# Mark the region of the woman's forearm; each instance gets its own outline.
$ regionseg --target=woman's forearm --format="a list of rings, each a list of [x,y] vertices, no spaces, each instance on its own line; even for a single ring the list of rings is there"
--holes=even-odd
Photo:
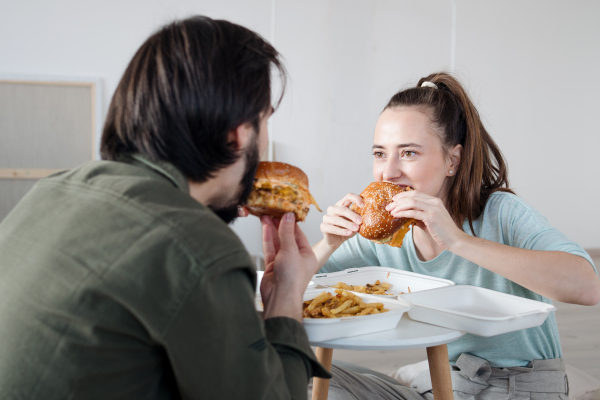
[[[314,245],[313,244],[312,249],[317,257],[317,261],[318,267],[317,272],[322,268],[330,257],[335,251],[337,249],[330,247],[326,242],[324,238]]]
[[[450,251],[541,295],[562,302],[585,305],[594,305],[600,302],[600,281],[589,262],[583,258],[569,253],[557,251],[543,251],[522,249],[509,246],[471,236],[465,234],[462,238],[453,245]]]

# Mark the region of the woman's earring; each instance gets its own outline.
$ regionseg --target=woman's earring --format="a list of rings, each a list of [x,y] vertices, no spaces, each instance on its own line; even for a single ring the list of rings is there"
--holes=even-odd
[[[449,173],[449,175],[452,175],[453,174],[453,170],[450,170]]]

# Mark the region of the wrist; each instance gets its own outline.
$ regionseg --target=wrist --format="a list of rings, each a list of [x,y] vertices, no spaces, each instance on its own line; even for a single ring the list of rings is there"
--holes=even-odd
[[[281,296],[274,293],[270,297],[268,303],[264,303],[263,319],[266,319],[278,317],[285,317],[294,319],[302,323],[302,296],[286,294],[283,291]]]
[[[335,246],[328,243],[325,237],[313,246],[312,249],[317,259],[317,267],[314,273],[318,273],[318,272],[325,264],[330,257],[335,251],[340,246]]]
[[[459,255],[464,252],[464,249],[469,245],[469,241],[473,239],[474,238],[463,231],[459,231],[461,232],[457,235],[457,237],[449,247],[448,250],[454,254]]]

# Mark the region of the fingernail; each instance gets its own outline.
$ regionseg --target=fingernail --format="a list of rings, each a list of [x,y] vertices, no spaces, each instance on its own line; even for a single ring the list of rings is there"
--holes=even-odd
[[[289,212],[284,214],[284,221],[293,221],[294,219],[294,213]]]
[[[348,235],[352,234],[353,232],[349,230],[347,230],[346,233]]]
[[[359,226],[355,224],[352,226],[354,230],[358,230],[359,228]]]
[[[362,222],[362,218],[361,217],[357,217],[359,218],[356,218],[356,223],[359,224]]]

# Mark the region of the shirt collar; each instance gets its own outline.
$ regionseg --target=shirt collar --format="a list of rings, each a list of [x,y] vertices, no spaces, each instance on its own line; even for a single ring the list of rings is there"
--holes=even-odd
[[[161,160],[152,160],[146,155],[139,153],[135,153],[131,154],[128,154],[129,157],[138,162],[162,175],[171,181],[171,183],[185,193],[189,195],[189,186],[188,181],[185,177],[175,166],[168,162]]]

